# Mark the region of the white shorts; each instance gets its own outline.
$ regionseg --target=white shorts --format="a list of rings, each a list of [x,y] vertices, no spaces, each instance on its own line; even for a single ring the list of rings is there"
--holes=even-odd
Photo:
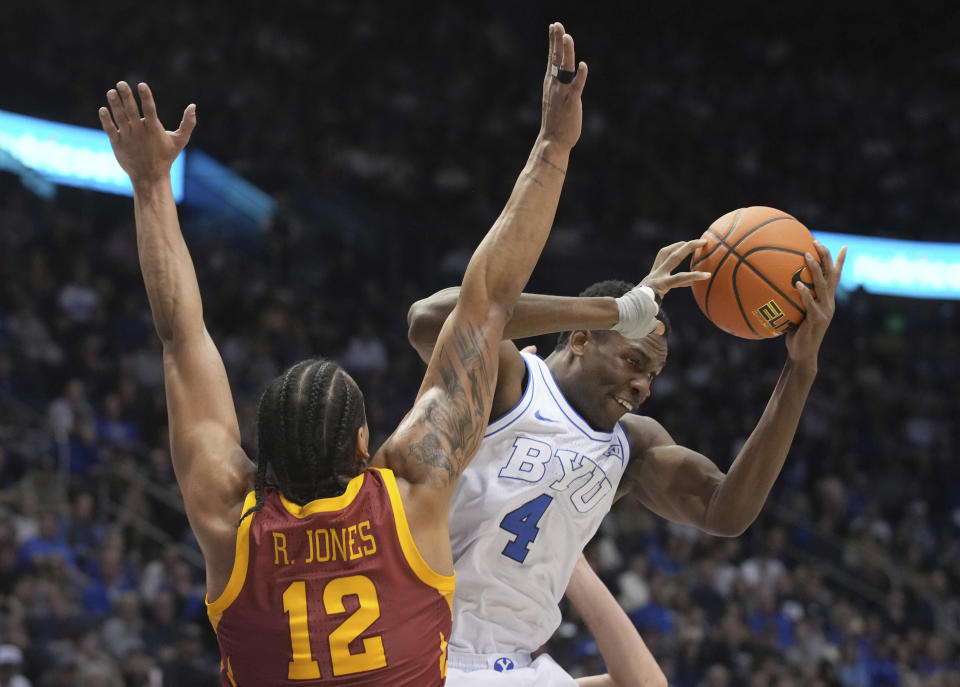
[[[577,687],[577,682],[549,656],[544,654],[532,661],[528,653],[508,654],[467,654],[450,650],[448,654],[448,663],[445,687]]]

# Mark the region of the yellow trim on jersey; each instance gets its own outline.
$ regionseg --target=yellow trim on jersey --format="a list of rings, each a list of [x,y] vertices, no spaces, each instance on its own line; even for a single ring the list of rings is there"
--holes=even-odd
[[[364,478],[364,472],[350,480],[343,494],[335,497],[317,499],[302,506],[289,501],[280,493],[280,500],[285,509],[296,518],[301,519],[317,513],[341,510],[348,506],[354,499],[362,486]]]
[[[249,560],[249,531],[253,518],[256,514],[254,513],[242,520],[237,530],[234,565],[229,579],[225,589],[217,599],[211,602],[208,597],[205,597],[208,616],[215,632],[223,613],[232,603],[236,599],[243,587],[247,572]],[[245,513],[256,504],[256,497],[255,492],[251,491],[246,496],[241,513]]]
[[[384,468],[369,468],[379,472],[383,478],[387,489],[393,511],[402,551],[406,560],[419,579],[426,584],[436,589],[447,601],[452,611],[455,581],[455,575],[443,575],[433,570],[423,558],[416,545],[409,527],[396,479],[392,470]]]

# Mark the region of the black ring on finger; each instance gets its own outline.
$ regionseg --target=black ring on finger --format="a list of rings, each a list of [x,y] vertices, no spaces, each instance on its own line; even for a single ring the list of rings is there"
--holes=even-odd
[[[551,75],[561,83],[568,84],[572,82],[575,76],[576,72],[562,69],[560,65],[552,64]]]

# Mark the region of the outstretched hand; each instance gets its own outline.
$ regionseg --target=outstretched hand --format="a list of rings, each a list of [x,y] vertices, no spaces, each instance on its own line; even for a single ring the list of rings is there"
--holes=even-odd
[[[661,248],[648,275],[639,284],[652,288],[661,298],[671,289],[689,286],[695,282],[710,278],[710,273],[701,271],[670,273],[697,249],[705,245],[706,241],[701,239],[682,241]]]
[[[814,291],[810,290],[803,282],[796,282],[795,287],[799,293],[806,312],[804,320],[794,329],[786,334],[786,344],[791,361],[811,364],[816,368],[818,351],[835,311],[835,294],[841,275],[846,255],[847,247],[842,246],[834,263],[828,249],[818,241],[813,241],[820,258],[819,262],[809,253],[804,257],[813,279]]]
[[[576,63],[573,37],[566,33],[562,24],[557,22],[549,26],[549,47],[546,73],[543,86],[542,117],[540,137],[544,140],[572,148],[579,139],[582,123],[582,108],[580,99],[587,76],[587,66],[585,62]],[[575,72],[571,82],[565,83],[555,76],[555,72]]]
[[[168,175],[173,162],[186,145],[196,124],[196,106],[190,103],[185,110],[181,123],[176,131],[166,131],[158,118],[155,103],[151,92],[146,83],[139,83],[138,90],[143,110],[142,117],[130,86],[122,80],[115,88],[107,92],[108,106],[99,108],[99,116],[103,129],[109,138],[116,158],[133,183],[147,182],[161,179]]]

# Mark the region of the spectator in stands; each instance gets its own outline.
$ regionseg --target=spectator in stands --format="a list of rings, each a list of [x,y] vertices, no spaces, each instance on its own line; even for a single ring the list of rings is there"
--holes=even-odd
[[[13,644],[2,644],[0,647],[0,687],[31,687],[30,681],[20,673],[20,664],[22,663],[23,657],[21,650]]]
[[[27,539],[23,544],[19,553],[19,565],[23,568],[31,567],[36,568],[46,565],[49,559],[53,557],[58,557],[71,566],[75,565],[75,556],[60,533],[61,523],[56,513],[44,511],[38,515],[38,535]]]
[[[95,556],[105,537],[105,529],[102,523],[97,520],[95,512],[95,499],[93,493],[87,490],[80,490],[75,493],[70,506],[69,515],[60,522],[60,538],[72,551],[79,565],[86,565],[89,560]]]

